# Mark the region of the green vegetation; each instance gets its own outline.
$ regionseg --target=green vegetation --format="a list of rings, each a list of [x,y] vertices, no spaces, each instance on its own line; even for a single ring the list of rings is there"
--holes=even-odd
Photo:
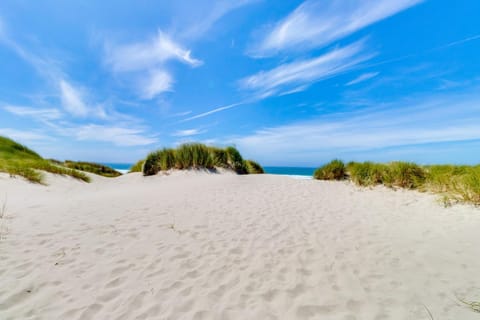
[[[480,313],[480,301],[469,301],[462,299],[457,296],[457,299],[462,303],[467,306],[473,311],[479,313]]]
[[[341,180],[345,179],[346,174],[345,167],[344,163],[340,160],[336,159],[319,168],[314,172],[314,178],[320,180]]]
[[[143,170],[143,166],[145,162],[145,160],[139,160],[130,168],[129,173],[138,172],[142,172]]]
[[[18,143],[8,138],[0,136],[0,157],[5,160],[12,159],[20,158],[27,159],[41,159],[40,155],[25,146]]]
[[[57,163],[44,159],[35,152],[24,146],[10,139],[0,136],[0,172],[5,172],[13,176],[21,176],[34,183],[43,183],[43,174],[38,170],[63,175],[67,175],[88,182],[90,178],[81,172],[60,166]]]
[[[178,169],[201,168],[206,168],[210,169],[214,168],[213,161],[209,148],[205,145],[197,143],[190,143],[188,144],[184,144],[180,146],[175,150],[174,155],[172,161],[175,161],[175,167]]]
[[[188,143],[180,146],[176,149],[163,149],[150,153],[145,160],[139,161],[137,164],[132,167],[131,172],[138,171],[143,167],[142,171],[145,176],[154,175],[159,172],[171,169],[196,169],[203,168],[207,169],[222,168],[231,169],[239,174],[256,173],[263,173],[263,168],[257,163],[250,160],[244,161],[238,150],[233,147],[228,147],[225,149],[215,147],[211,147],[198,143]],[[139,163],[143,162],[143,166]]]
[[[244,161],[239,151],[235,148],[231,146],[226,148],[227,159],[228,167],[233,169],[233,170],[239,174],[247,174],[247,169]]]
[[[219,148],[214,147],[210,147],[210,153],[213,161],[213,165],[216,167],[227,168],[229,167],[228,160],[228,155],[226,151],[226,150]]]
[[[245,160],[245,166],[248,174],[264,174],[264,170],[261,166],[261,165],[256,162],[252,160]]]
[[[480,165],[474,166],[438,165],[420,166],[414,163],[404,162],[393,162],[385,164],[380,163],[366,162],[361,163],[355,162],[351,162],[346,165],[345,176],[358,185],[363,186],[368,186],[383,185],[394,188],[394,187],[418,190],[424,192],[431,192],[440,194],[445,204],[450,204],[453,202],[458,202],[471,203],[475,205],[480,205]],[[335,179],[335,172],[341,172],[341,161],[334,160],[328,164],[316,170],[313,178],[329,180]],[[340,177],[340,173],[336,177]]]
[[[117,177],[123,174],[117,171],[110,167],[103,165],[95,163],[87,162],[79,162],[68,160],[64,161],[66,162],[60,164],[68,168],[84,171],[92,173],[106,177]]]
[[[387,171],[387,165],[383,164],[379,164],[370,162],[359,163],[353,162],[347,163],[347,172],[351,180],[358,185],[365,186],[372,186],[378,184],[382,184]]]

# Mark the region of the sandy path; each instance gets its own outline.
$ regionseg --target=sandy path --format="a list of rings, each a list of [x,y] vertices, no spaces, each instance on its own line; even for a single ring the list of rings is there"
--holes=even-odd
[[[308,181],[276,176],[248,176],[178,173],[173,175],[146,178],[133,174],[111,180],[99,178],[89,185],[66,178],[49,177],[51,184],[47,188],[0,176],[0,202],[7,193],[7,216],[1,220],[3,231],[0,243],[0,319],[300,319],[429,319],[425,305],[437,319],[478,319],[479,315],[456,301],[455,295],[480,301],[480,210],[467,206],[441,207],[434,196],[404,191],[359,189],[347,183]]]

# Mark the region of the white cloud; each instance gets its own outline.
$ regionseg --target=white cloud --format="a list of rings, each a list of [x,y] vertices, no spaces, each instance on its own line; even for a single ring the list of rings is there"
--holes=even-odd
[[[156,37],[143,42],[116,46],[110,45],[106,45],[106,61],[111,67],[114,72],[127,72],[143,70],[147,70],[151,68],[162,66],[167,60],[177,60],[194,67],[203,64],[200,60],[191,57],[191,52],[172,40],[170,37],[160,30],[159,30]]]
[[[62,105],[66,111],[75,116],[84,117],[88,115],[89,111],[87,105],[83,102],[82,94],[75,88],[71,84],[64,80],[59,81],[60,94]]]
[[[179,44],[175,42],[165,33],[159,30],[156,36],[146,41],[122,45],[114,45],[110,44],[106,45],[105,56],[106,64],[111,68],[114,73],[121,74],[126,73],[126,77],[133,80],[135,88],[143,99],[151,99],[166,91],[171,91],[174,82],[173,77],[166,69],[167,62],[174,60],[179,61],[192,67],[200,66],[203,62],[193,57],[190,50],[185,49]]]
[[[303,48],[309,48],[322,46],[344,37],[378,21],[382,20],[422,2],[422,0],[350,0],[346,1],[332,0],[308,0],[303,3],[284,19],[277,23],[265,33],[259,44],[251,51],[253,55],[263,56],[274,54],[279,51]]]
[[[253,3],[258,2],[258,0],[237,0],[235,1],[228,0],[224,1],[210,1],[203,1],[194,11],[189,7],[189,13],[195,15],[195,17],[189,17],[190,21],[194,20],[199,21],[190,25],[182,34],[190,38],[195,38],[204,34],[219,20],[232,11]]]
[[[62,117],[62,113],[57,109],[51,108],[45,109],[41,109],[29,107],[19,106],[8,105],[3,108],[7,111],[13,114],[20,116],[26,116],[35,118],[39,120],[49,121],[54,120],[60,119]]]
[[[149,73],[149,77],[145,79],[144,83],[140,86],[139,91],[141,91],[141,97],[145,99],[151,99],[163,92],[172,91],[173,80],[169,73],[162,70],[156,70]]]
[[[356,84],[357,84],[375,77],[380,73],[378,72],[373,72],[369,73],[366,73],[362,74],[356,78],[347,83],[346,86],[350,86]]]
[[[179,130],[173,133],[172,136],[179,137],[185,137],[198,135],[203,133],[206,132],[198,129],[188,129],[186,130]]]
[[[147,135],[142,128],[129,128],[121,126],[98,125],[94,124],[90,124],[86,125],[82,125],[68,130],[79,140],[98,141],[113,143],[118,146],[138,146],[149,145],[158,142],[157,138]]]
[[[241,80],[240,85],[242,88],[256,91],[264,97],[278,93],[279,90],[290,90],[300,86],[300,88],[307,84],[335,76],[346,71],[350,70],[358,64],[371,58],[374,54],[369,54],[363,53],[364,49],[364,41],[359,41],[350,45],[332,50],[329,52],[318,57],[306,60],[302,60],[281,65],[269,71],[262,71],[258,73]]]
[[[431,96],[414,99],[407,98],[403,101],[383,105],[374,103],[371,108],[346,114],[339,118],[338,114],[323,116],[315,120],[306,122],[299,122],[277,127],[265,128],[245,137],[231,139],[244,153],[253,155],[260,161],[267,162],[280,161],[276,155],[282,154],[282,161],[293,163],[317,162],[317,163],[347,154],[362,152],[368,155],[368,150],[422,144],[462,141],[480,139],[480,95],[476,94]]]
[[[94,103],[88,101],[88,92],[84,88],[76,86],[71,83],[61,78],[58,82],[61,103],[63,107],[67,112],[75,117],[85,118],[86,117],[91,117],[101,119],[107,119],[117,117],[122,117],[122,115],[114,111],[110,112],[107,112],[102,104]]]
[[[197,115],[187,118],[182,120],[182,122],[190,121],[196,119],[202,118],[215,113],[230,109],[241,105],[247,103],[245,102],[238,102],[240,103],[236,103],[220,107],[214,109]]]

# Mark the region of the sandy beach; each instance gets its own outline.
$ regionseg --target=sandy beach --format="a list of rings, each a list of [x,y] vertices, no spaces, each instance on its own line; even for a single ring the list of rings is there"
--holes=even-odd
[[[435,195],[377,187],[372,189],[360,188],[348,182],[327,182],[268,175],[211,174],[203,172],[176,172],[172,174],[146,177],[133,173],[112,179],[94,176],[90,185],[67,177],[47,175],[48,186],[37,185],[0,173],[0,209],[6,201],[4,216],[0,220],[0,319],[80,319],[276,319],[431,319],[430,312],[435,319],[478,319],[478,315],[456,298],[480,302],[480,252],[479,245],[480,209],[465,205],[444,208]]]

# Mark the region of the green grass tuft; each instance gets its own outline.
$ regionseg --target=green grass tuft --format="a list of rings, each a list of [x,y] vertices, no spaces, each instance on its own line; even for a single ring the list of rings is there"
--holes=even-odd
[[[264,174],[264,170],[262,166],[256,162],[252,160],[245,160],[245,167],[247,171],[248,174]]]
[[[245,165],[245,163],[239,151],[234,147],[231,146],[226,148],[227,158],[227,160],[229,167],[233,169],[238,174],[245,174],[247,173],[247,169]]]
[[[359,162],[351,162],[347,164],[347,173],[351,180],[358,185],[363,186],[371,186],[383,183],[385,178],[387,180],[387,184],[392,180],[390,174],[389,174],[387,165],[383,164],[379,164],[371,162],[357,163]]]
[[[145,162],[145,160],[139,160],[129,169],[129,173],[138,172],[143,172],[143,166]]]
[[[340,160],[336,159],[319,168],[314,172],[314,178],[320,180],[341,180],[345,179],[346,173],[345,166],[343,162]]]
[[[75,170],[63,167],[59,163],[50,161],[43,158],[35,152],[24,146],[10,139],[0,136],[0,172],[5,172],[13,176],[21,176],[33,183],[43,183],[43,175],[40,171],[50,172],[54,174],[67,175],[88,182],[91,180],[83,173]]]
[[[138,162],[132,169],[139,170],[141,166],[144,175],[154,175],[161,171],[172,169],[195,169],[204,168],[208,169],[221,168],[226,168],[231,169],[241,174],[253,173],[263,173],[263,169],[259,164],[252,161],[244,161],[238,150],[233,147],[228,147],[225,149],[215,147],[211,147],[198,143],[188,143],[180,146],[176,149],[163,149],[150,153],[145,160],[142,167]]]
[[[225,168],[229,168],[228,159],[228,155],[226,151],[226,150],[219,148],[214,147],[210,147],[209,150],[213,163],[214,166],[217,167]]]
[[[198,143],[190,143],[179,146],[175,151],[175,164],[177,169],[204,168],[210,169],[214,168],[214,162],[211,156],[209,148],[205,145]]]
[[[421,166],[414,163],[406,162],[392,162],[387,164],[368,162],[349,162],[346,167],[346,175],[351,181],[360,186],[367,186],[384,185],[388,187],[397,187],[441,194],[441,200],[446,207],[452,203],[457,202],[470,203],[476,205],[480,205],[480,165],[474,166],[458,165],[437,165]],[[333,175],[333,169],[326,170],[329,166],[334,167],[335,160],[329,164],[316,170],[313,178],[320,179],[332,179]]]
[[[20,158],[25,159],[42,159],[40,155],[25,146],[18,143],[8,138],[0,136],[0,158],[5,159],[16,159]]]
[[[68,160],[66,160],[62,165],[68,168],[92,173],[106,177],[117,177],[122,175],[121,173],[110,167],[100,164],[88,162],[79,162]]]

